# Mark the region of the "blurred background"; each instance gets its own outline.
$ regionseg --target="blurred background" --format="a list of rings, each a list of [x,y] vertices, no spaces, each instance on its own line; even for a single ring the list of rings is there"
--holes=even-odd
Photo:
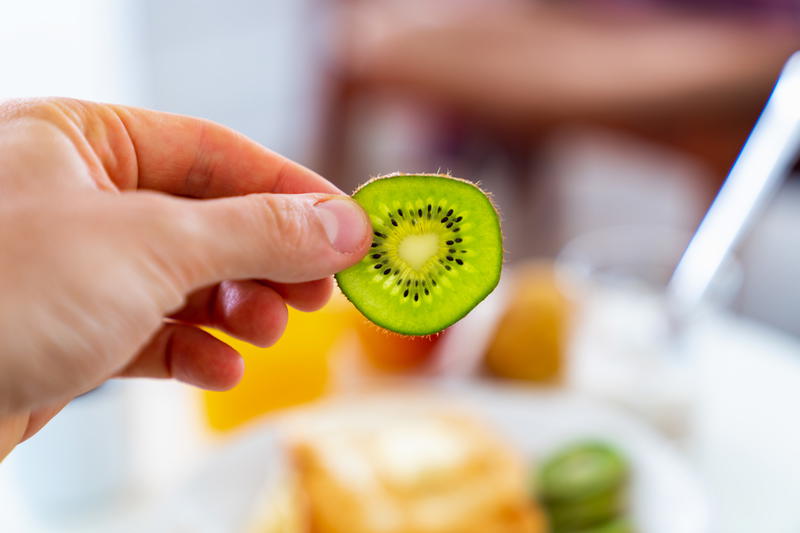
[[[260,351],[231,339],[248,360],[246,380],[231,393],[200,394],[173,383],[115,382],[76,400],[43,431],[0,465],[0,531],[112,531],[151,521],[151,504],[169,498],[214,450],[262,415],[370,384],[387,376],[426,375],[546,390],[577,391],[628,414],[668,442],[697,477],[712,510],[710,528],[685,531],[798,531],[800,514],[790,496],[800,490],[796,453],[800,442],[793,413],[800,401],[800,180],[791,175],[747,237],[702,317],[688,334],[687,358],[673,357],[671,344],[659,337],[658,278],[653,268],[669,270],[720,186],[767,99],[784,62],[800,45],[800,3],[792,0],[232,0],[227,1],[37,0],[0,3],[0,98],[53,95],[108,101],[203,117],[220,122],[316,170],[348,192],[372,176],[398,171],[439,171],[478,181],[494,195],[504,223],[508,273],[497,295],[478,310],[480,334],[456,326],[437,338],[414,341],[381,335],[338,298],[318,314],[292,313],[286,337],[273,348]],[[603,293],[609,271],[650,287],[622,299]]]

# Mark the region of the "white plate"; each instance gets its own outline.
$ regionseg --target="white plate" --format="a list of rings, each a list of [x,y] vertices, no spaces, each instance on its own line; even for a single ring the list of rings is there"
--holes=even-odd
[[[515,447],[534,460],[575,439],[598,438],[614,444],[625,452],[633,465],[632,515],[641,533],[706,533],[708,518],[705,497],[696,479],[682,459],[664,440],[632,418],[583,398],[562,393],[472,384],[459,384],[436,388],[414,389],[413,398],[421,402],[432,400],[469,410],[489,423]],[[214,453],[207,464],[169,501],[159,511],[153,521],[162,531],[188,531],[208,533],[243,531],[253,512],[254,500],[263,493],[264,487],[276,482],[285,467],[278,443],[278,425],[299,410],[265,420]],[[381,393],[369,396],[369,404],[372,409],[401,403],[408,406],[411,397],[406,387],[403,392]],[[329,407],[348,409],[365,405],[362,395],[328,402]]]

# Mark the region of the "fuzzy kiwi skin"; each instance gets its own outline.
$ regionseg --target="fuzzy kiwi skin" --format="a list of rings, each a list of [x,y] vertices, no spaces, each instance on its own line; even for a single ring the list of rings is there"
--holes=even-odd
[[[389,318],[384,319],[371,313],[362,306],[358,298],[352,298],[349,292],[340,279],[340,273],[335,277],[341,291],[356,308],[366,317],[376,325],[390,332],[407,336],[424,336],[435,335],[459,320],[471,311],[474,307],[494,290],[499,282],[504,253],[502,247],[502,233],[500,229],[500,218],[495,205],[490,195],[484,191],[473,182],[445,174],[415,173],[403,173],[399,172],[373,178],[358,187],[353,193],[354,197],[363,189],[377,181],[401,177],[443,178],[461,183],[474,188],[481,194],[491,207],[491,212],[498,229],[499,249],[498,267],[491,272],[486,272],[483,278],[485,284],[482,291],[475,294],[475,303],[459,312],[454,312],[445,323],[439,323],[434,326],[423,326],[411,328],[400,327]]]
[[[479,190],[490,202],[496,213],[499,212],[490,192],[484,190],[475,182],[447,174],[437,173],[424,173],[426,172],[412,173],[395,172],[393,173],[373,177],[360,185],[352,193],[353,196],[365,187],[377,181],[385,179],[390,179],[395,177],[406,176],[412,177],[415,176],[426,177],[445,178],[463,183],[471,186]]]

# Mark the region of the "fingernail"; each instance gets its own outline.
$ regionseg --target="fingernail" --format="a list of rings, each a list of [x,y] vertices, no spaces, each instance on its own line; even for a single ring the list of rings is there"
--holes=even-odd
[[[371,230],[368,220],[363,210],[354,201],[344,198],[333,198],[316,204],[315,208],[330,243],[338,251],[344,253],[356,252]]]

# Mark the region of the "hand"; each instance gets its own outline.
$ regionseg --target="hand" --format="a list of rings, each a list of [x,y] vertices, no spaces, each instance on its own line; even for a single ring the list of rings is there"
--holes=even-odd
[[[372,231],[366,214],[332,184],[307,169],[269,151],[233,131],[206,121],[163,113],[63,99],[10,102],[0,107],[0,378],[0,455],[34,432],[71,399],[115,376],[170,377],[205,388],[219,390],[234,386],[244,370],[237,352],[196,326],[213,326],[257,345],[268,346],[281,336],[287,321],[286,304],[308,312],[324,305],[333,290],[330,275],[360,261],[369,246]]]

